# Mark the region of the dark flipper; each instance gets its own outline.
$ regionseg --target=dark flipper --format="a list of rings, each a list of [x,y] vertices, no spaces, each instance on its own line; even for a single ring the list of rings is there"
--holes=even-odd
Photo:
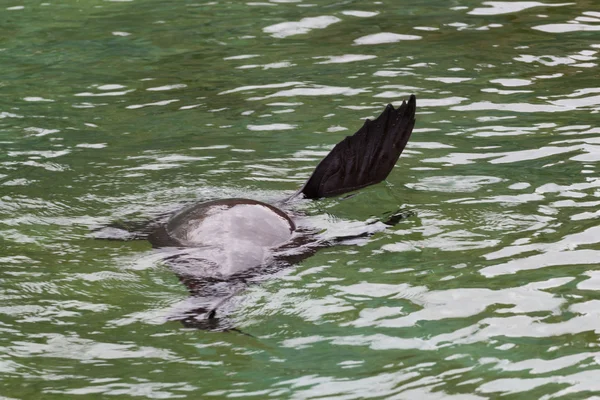
[[[394,213],[390,214],[387,218],[385,218],[380,222],[382,222],[386,225],[390,226],[394,226],[396,225],[403,220],[414,216],[418,214],[414,211],[410,210],[399,210]]]
[[[92,229],[91,237],[98,239],[123,241],[136,240],[145,240],[153,237],[159,234],[165,234],[160,230],[173,212],[160,212],[150,219],[128,221],[120,220],[114,221],[105,226]]]
[[[416,100],[415,96],[411,94],[408,103],[404,102],[397,110],[390,103],[381,115],[374,121],[366,120],[365,124],[352,136],[347,137],[335,146],[333,150],[321,161],[305,185],[300,191],[308,198],[330,197],[352,191],[378,183],[385,179],[393,168],[406,145],[412,132],[415,122]]]

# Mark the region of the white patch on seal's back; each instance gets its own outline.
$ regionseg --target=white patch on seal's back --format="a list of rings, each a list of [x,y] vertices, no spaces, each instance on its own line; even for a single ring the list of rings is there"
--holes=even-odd
[[[184,233],[186,242],[191,246],[198,246],[202,257],[218,266],[220,274],[227,275],[239,272],[243,270],[261,265],[269,261],[272,254],[271,249],[284,243],[292,237],[292,231],[289,221],[267,207],[256,204],[239,204],[232,207],[220,205],[212,207],[202,219],[188,222]]]

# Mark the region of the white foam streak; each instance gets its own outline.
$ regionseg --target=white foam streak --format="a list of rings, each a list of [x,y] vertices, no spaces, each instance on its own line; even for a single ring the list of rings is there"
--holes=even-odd
[[[417,35],[413,35],[399,34],[387,32],[380,33],[363,36],[359,38],[354,40],[354,45],[371,45],[392,43],[396,43],[402,41],[419,40],[423,38]]]
[[[482,4],[490,7],[482,8],[475,8],[467,14],[476,15],[498,15],[519,12],[530,8],[543,6],[546,7],[557,7],[571,5],[576,3],[543,3],[535,1],[513,1],[509,2],[501,1],[484,1]]]
[[[318,17],[312,17],[304,18],[297,22],[285,22],[265,27],[263,31],[276,38],[285,38],[291,36],[309,33],[311,30],[318,29],[323,29],[342,20],[333,16],[320,16]]]

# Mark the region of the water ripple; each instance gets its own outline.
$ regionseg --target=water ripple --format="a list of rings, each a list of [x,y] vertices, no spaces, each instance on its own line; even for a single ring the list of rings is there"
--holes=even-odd
[[[285,22],[265,27],[263,30],[265,33],[269,33],[276,38],[284,38],[295,35],[305,34],[315,29],[324,29],[331,25],[342,21],[338,18],[333,16],[320,16],[318,17],[310,17],[304,18],[297,22]]]
[[[6,4],[0,59],[2,66],[0,109],[0,377],[6,398],[74,397],[163,398],[394,398],[399,399],[590,398],[600,391],[598,376],[600,217],[600,146],[598,68],[600,14],[589,2],[492,1],[439,4],[316,3],[299,0],[243,2],[170,2],[112,0],[100,2]],[[164,261],[165,254],[145,241],[101,239],[134,238],[120,227],[140,228],[193,202],[230,197],[251,198],[275,203],[292,195],[333,146],[391,103],[397,105],[413,92],[418,100],[417,124],[406,150],[386,181],[344,197],[292,203],[298,223],[316,228],[326,240],[367,231],[372,235],[330,247],[234,296],[220,311],[238,331],[210,332],[185,328],[177,319],[206,304],[206,299],[192,297]],[[392,214],[405,216],[390,228],[383,224]]]
[[[560,7],[575,4],[573,3],[544,3],[532,1],[512,2],[488,1],[481,3],[490,7],[482,8],[475,8],[467,14],[478,15],[497,15],[518,12],[535,7]]]

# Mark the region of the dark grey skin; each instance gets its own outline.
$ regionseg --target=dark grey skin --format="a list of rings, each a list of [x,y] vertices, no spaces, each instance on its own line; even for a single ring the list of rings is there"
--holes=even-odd
[[[385,223],[365,224],[363,231],[332,238],[324,237],[314,228],[297,225],[298,214],[292,210],[293,200],[300,198],[316,199],[341,195],[381,182],[392,170],[409,139],[415,123],[416,100],[414,95],[395,110],[390,104],[375,121],[368,120],[354,135],[345,138],[322,160],[306,183],[291,198],[281,201],[277,206],[250,199],[224,199],[194,204],[176,213],[164,222],[154,223],[133,234],[134,238],[147,238],[152,245],[165,253],[164,261],[169,265],[198,301],[198,306],[174,318],[183,322],[186,326],[207,329],[221,330],[230,328],[225,320],[217,316],[221,307],[250,283],[261,281],[284,268],[308,257],[321,248],[381,231],[401,218],[403,214],[397,214]]]

